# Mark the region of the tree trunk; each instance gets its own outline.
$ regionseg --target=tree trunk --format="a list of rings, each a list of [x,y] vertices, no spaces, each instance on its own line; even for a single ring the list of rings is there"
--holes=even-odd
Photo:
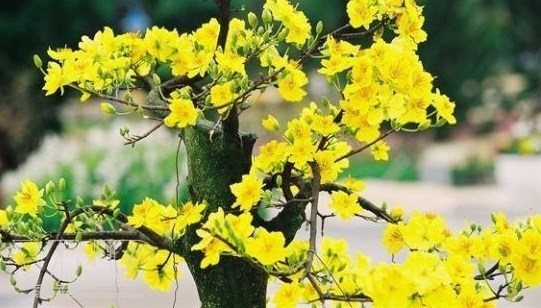
[[[250,170],[252,149],[255,142],[255,135],[240,135],[234,130],[220,130],[211,134],[209,130],[201,127],[195,127],[184,130],[184,137],[188,158],[188,182],[191,201],[200,202],[204,200],[207,204],[207,214],[216,211],[218,207],[222,207],[227,212],[235,200],[229,189],[230,185],[240,181],[243,174]],[[204,269],[199,268],[203,254],[198,251],[191,251],[190,247],[201,240],[195,233],[195,229],[191,229],[187,233],[182,243],[179,243],[179,248],[186,261],[195,281],[201,302],[203,307],[265,307],[268,276],[262,269],[243,259],[229,256],[223,256],[218,264]]]

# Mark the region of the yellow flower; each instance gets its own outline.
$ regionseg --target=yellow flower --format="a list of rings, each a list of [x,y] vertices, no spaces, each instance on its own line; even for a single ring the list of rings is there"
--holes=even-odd
[[[372,281],[372,285],[366,290],[366,294],[372,298],[374,307],[410,307],[410,299],[416,290],[415,286],[411,280],[411,273],[407,272],[397,264],[391,264],[379,263],[370,273],[369,279]]]
[[[210,91],[211,102],[214,107],[218,107],[218,111],[222,114],[226,113],[234,99],[234,95],[232,87],[233,87],[233,81],[229,81],[222,84],[218,84],[212,87]]]
[[[224,51],[226,52],[217,51],[215,55],[216,61],[220,70],[226,72],[231,71],[229,72],[234,72],[238,73],[242,75],[246,75],[245,68],[244,64],[246,60],[245,57],[239,55],[231,51]]]
[[[209,266],[218,264],[222,252],[230,252],[231,250],[223,241],[215,237],[210,233],[201,229],[196,231],[198,236],[202,238],[200,242],[192,246],[190,250],[202,250],[204,253],[204,257],[201,262],[200,267],[203,269]],[[210,215],[208,220],[211,221]],[[221,214],[223,217],[223,210]]]
[[[315,148],[312,144],[310,139],[295,139],[292,145],[288,146],[286,150],[286,154],[288,155],[288,160],[293,163],[298,167],[302,167],[308,162],[314,159]]]
[[[541,260],[541,232],[533,229],[528,229],[522,233],[520,237],[520,240],[517,246],[525,255],[528,255],[535,259]]]
[[[27,271],[30,267],[29,263],[35,261],[41,249],[40,243],[36,242],[27,242],[29,243],[24,243],[22,247],[14,253],[13,252],[12,258],[14,262],[18,265],[22,266],[23,270]]]
[[[303,71],[291,65],[285,74],[282,74],[277,83],[279,93],[286,101],[293,102],[297,102],[302,100],[305,96],[308,93],[301,88],[308,83],[308,79]]]
[[[93,262],[98,256],[102,251],[97,241],[89,241],[84,245],[83,250],[90,262]]]
[[[174,40],[178,38],[178,34],[176,30],[170,31],[162,27],[153,26],[152,28],[146,30],[145,36],[143,39],[143,43],[148,53],[160,61],[165,62],[174,52],[174,50],[170,43],[176,41]]]
[[[444,119],[450,124],[456,124],[456,119],[453,114],[455,108],[455,104],[445,95],[439,93],[439,89],[433,96],[433,101],[432,105],[435,107],[438,114],[440,116]]]
[[[314,154],[314,158],[317,163],[319,167],[319,171],[321,178],[321,183],[326,183],[334,181],[338,178],[338,175],[342,172],[344,168],[348,167],[349,163],[347,159],[335,162],[336,157],[334,153],[328,150],[319,151]]]
[[[522,253],[517,253],[513,258],[511,263],[513,267],[516,277],[527,285],[530,286],[537,286],[541,284],[541,259],[537,258],[534,256]]]
[[[327,59],[322,59],[321,62],[322,68],[316,70],[321,74],[326,75],[324,76],[330,77],[347,69],[351,67],[354,62],[352,58],[348,56],[345,56],[333,54]]]
[[[402,231],[403,235],[404,241],[408,246],[409,248],[427,251],[432,248],[441,244],[446,238],[448,234],[444,220],[442,217],[434,214],[427,213],[423,214],[418,212],[414,212]]]
[[[28,214],[34,217],[36,216],[41,206],[47,205],[46,204],[45,200],[42,199],[43,195],[43,189],[39,190],[36,184],[28,180],[24,180],[21,185],[21,190],[15,195],[14,199],[16,203],[15,210],[16,213],[24,214]]]
[[[402,220],[404,215],[404,209],[401,207],[393,207],[390,212],[390,216],[395,220]]]
[[[337,133],[340,129],[340,128],[337,123],[334,122],[334,117],[331,115],[323,116],[318,114],[314,114],[312,118],[311,129],[323,136],[328,136]]]
[[[271,131],[278,131],[280,127],[280,125],[278,121],[274,116],[269,114],[267,117],[268,118],[263,119],[261,124],[266,130]]]
[[[61,95],[63,92],[63,86],[68,84],[70,82],[64,76],[62,68],[58,63],[54,62],[49,62],[48,64],[47,73],[44,78],[45,83],[42,89],[47,91],[45,95],[50,95],[54,93],[59,89],[61,90]]]
[[[0,227],[2,227],[8,224],[9,222],[6,211],[2,209],[0,209]]]
[[[191,100],[179,98],[173,98],[170,103],[168,107],[171,112],[164,120],[165,125],[169,127],[175,127],[182,128],[195,125],[197,120],[198,114],[197,110]]]
[[[288,29],[288,33],[285,39],[286,43],[293,43],[299,45],[303,45],[310,36],[311,27],[305,14],[300,11],[290,10],[285,13],[283,20],[284,26]]]
[[[285,258],[286,257],[285,240],[283,233],[279,232],[269,232],[263,228],[259,228],[256,232],[256,237],[248,239],[246,243],[246,250],[248,254],[258,260],[262,265],[271,265]]]
[[[204,47],[205,50],[210,50],[214,51],[216,48],[217,41],[220,28],[220,25],[216,18],[212,18],[210,21],[204,24],[198,29],[197,29],[193,35],[195,42],[200,46]]]
[[[422,10],[412,1],[406,1],[406,6],[407,8],[406,13],[402,14],[398,17],[397,24],[398,27],[397,32],[399,35],[410,38],[417,44],[426,41],[427,37],[426,32],[422,28],[424,22],[424,18],[421,14]]]
[[[125,252],[119,262],[124,268],[124,275],[126,279],[134,279],[136,278],[138,274],[139,266],[138,258],[131,253]]]
[[[388,253],[394,254],[400,251],[404,246],[404,238],[403,234],[404,226],[401,222],[397,224],[388,224],[383,234],[383,243]]]
[[[357,203],[358,196],[355,194],[348,194],[342,191],[336,191],[331,194],[331,202],[329,206],[340,218],[344,219],[348,219],[363,212],[363,208]]]
[[[291,283],[285,284],[281,286],[275,294],[273,301],[276,305],[277,308],[286,308],[290,307],[292,308],[297,307],[298,303],[300,299],[303,294],[303,290],[296,281]]]
[[[292,120],[288,122],[286,131],[284,133],[285,137],[290,141],[303,140],[307,140],[311,139],[311,130],[309,125],[304,121],[297,119],[292,119]]]
[[[374,159],[378,161],[380,160],[387,161],[389,157],[388,152],[390,148],[385,142],[381,141],[380,141],[370,147],[370,150],[372,155]]]
[[[144,265],[145,273],[143,278],[148,285],[151,289],[155,289],[164,292],[169,292],[172,282],[176,279],[179,272],[174,269],[175,265],[173,260],[178,256],[173,257],[169,256],[170,252],[163,250],[157,250],[149,259]]]
[[[443,261],[443,265],[447,272],[450,276],[454,284],[463,284],[463,282],[470,280],[474,276],[474,272],[476,268],[471,262],[469,257],[458,256],[451,254],[450,257]]]
[[[161,220],[160,215],[162,206],[156,201],[152,199],[147,197],[143,201],[142,203],[134,205],[132,215],[128,217],[128,223],[137,228],[144,225],[152,229],[161,227]]]
[[[374,19],[378,8],[370,4],[374,1],[366,0],[350,0],[347,5],[347,13],[352,27],[357,28],[362,26],[368,30],[370,24]]]
[[[231,191],[236,198],[236,200],[233,206],[240,206],[241,210],[248,211],[258,202],[263,192],[263,184],[262,180],[258,179],[255,174],[251,173],[243,176],[241,182],[230,185]]]
[[[271,140],[259,148],[259,154],[253,158],[253,166],[261,171],[265,173],[271,173],[277,171],[281,171],[283,164],[285,156],[287,144],[283,142],[279,142],[275,140]]]
[[[206,203],[196,203],[195,205],[191,202],[186,202],[180,209],[178,215],[175,220],[175,231],[179,232],[189,225],[199,222],[203,217],[202,213],[206,207]]]

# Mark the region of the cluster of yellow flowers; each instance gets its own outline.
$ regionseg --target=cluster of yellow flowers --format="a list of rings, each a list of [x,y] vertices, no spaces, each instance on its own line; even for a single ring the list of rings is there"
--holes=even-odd
[[[510,226],[503,213],[493,214],[493,227],[482,230],[479,226],[475,226],[458,234],[452,234],[446,227],[442,217],[431,214],[413,213],[407,222],[389,225],[383,236],[383,242],[389,252],[394,254],[407,247],[408,252],[395,255],[404,260],[401,262],[381,263],[373,264],[368,256],[358,252],[353,259],[348,255],[347,242],[343,239],[334,239],[323,236],[319,262],[315,262],[313,272],[318,273],[318,286],[324,294],[332,294],[349,298],[362,299],[363,295],[371,298],[374,307],[439,307],[443,303],[450,307],[494,307],[496,303],[486,299],[494,299],[501,295],[512,301],[525,286],[539,286],[541,282],[541,215],[536,215]],[[281,285],[273,300],[280,307],[292,307],[290,303],[314,301],[318,297],[310,283],[295,281]],[[505,283],[505,292],[490,285],[499,278]]]
[[[513,299],[523,287],[541,285],[541,215],[510,226],[503,214],[494,214],[494,227],[482,230],[477,225],[459,234],[451,234],[441,216],[414,212],[405,222],[400,208],[390,212],[391,222],[383,233],[383,243],[389,253],[403,258],[402,262],[372,264],[368,257],[359,253],[353,258],[348,254],[346,241],[323,237],[320,251],[309,250],[310,242],[295,240],[288,243],[283,233],[254,226],[252,214],[259,205],[285,207],[281,175],[306,183],[317,178],[316,186],[328,185],[338,180],[349,164],[348,157],[368,148],[375,160],[387,160],[390,147],[382,139],[382,127],[389,125],[392,130],[418,130],[455,122],[453,102],[432,86],[433,78],[424,68],[416,54],[417,45],[425,40],[423,9],[412,0],[349,0],[346,7],[351,28],[362,28],[355,34],[336,31],[320,39],[321,23],[313,30],[305,14],[287,0],[266,0],[261,17],[249,12],[246,20],[230,19],[226,42],[219,42],[220,23],[214,18],[189,34],[152,26],[144,34],[130,33],[116,35],[107,27],[91,38],[84,36],[76,50],[65,48],[47,51],[51,58],[44,72],[46,96],[70,86],[82,92],[82,102],[94,95],[124,104],[138,110],[157,106],[133,101],[130,95],[118,98],[118,90],[131,90],[145,83],[167,103],[168,114],[162,119],[167,127],[182,128],[196,125],[210,108],[226,119],[233,108],[244,107],[251,92],[274,86],[285,101],[298,102],[306,99],[307,93],[303,88],[309,80],[301,65],[306,58],[316,55],[321,66],[318,70],[342,95],[338,102],[310,103],[284,126],[271,114],[261,122],[264,128],[280,134],[281,138],[261,145],[248,173],[229,187],[235,198],[233,213],[222,209],[208,214],[206,204],[189,202],[176,206],[162,204],[151,198],[144,199],[123,222],[132,228],[147,229],[173,241],[181,237],[189,226],[198,227],[196,234],[202,239],[190,249],[203,252],[202,269],[218,264],[223,254],[246,258],[285,281],[272,300],[278,307],[289,307],[300,301],[313,302],[322,296],[371,301],[375,307],[438,306],[442,303],[458,307],[488,307],[494,304],[485,300],[501,296],[500,291],[491,289],[490,280],[503,276],[507,296]],[[143,272],[143,279],[152,287],[166,292],[178,276],[176,266],[182,258],[146,244],[130,242],[120,261],[126,268],[127,278],[134,278]],[[54,197],[47,203],[43,198],[52,196],[30,181],[24,181],[14,200],[16,205],[0,211],[0,227],[26,236],[43,235],[39,215],[47,205],[62,213]],[[360,181],[350,179],[337,189],[331,189],[329,209],[342,220],[363,214],[358,195],[365,185]],[[74,233],[94,230],[106,223],[101,214],[89,210],[70,222],[65,231]],[[42,248],[40,243],[26,243],[12,253],[11,261],[24,268],[35,261]],[[197,80],[198,85],[176,85],[174,90],[161,93],[161,81],[154,71],[166,67],[172,76]],[[91,205],[108,211],[118,218],[118,201],[111,193]],[[91,240],[84,249],[90,258],[95,258],[103,248]],[[259,61],[260,77],[250,77],[246,66],[252,61]],[[368,46],[352,44],[349,35],[363,35]],[[275,180],[278,188],[266,189],[263,178]],[[106,102],[101,108],[110,114],[117,110]],[[290,181],[293,195],[303,187]],[[381,34],[388,28],[393,31],[393,39]],[[36,63],[41,69],[41,60],[36,57]]]

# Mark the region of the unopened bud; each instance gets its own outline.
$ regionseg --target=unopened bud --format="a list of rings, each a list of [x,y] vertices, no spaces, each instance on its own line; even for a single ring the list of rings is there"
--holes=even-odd
[[[316,34],[320,34],[321,33],[323,29],[323,25],[322,21],[318,21],[317,25],[316,26]]]
[[[117,113],[116,108],[111,104],[106,102],[102,102],[100,105],[101,110],[102,110],[105,114],[114,115]]]
[[[248,21],[249,25],[253,28],[256,28],[258,23],[258,21],[257,17],[253,12],[249,12],[248,15]]]
[[[55,191],[55,185],[53,181],[50,181],[46,183],[45,188],[45,194],[48,195]]]
[[[42,65],[43,65],[41,58],[36,54],[34,54],[33,58],[34,64],[38,69],[42,69]]]
[[[65,179],[64,178],[60,178],[58,184],[58,188],[61,192],[62,191],[65,189],[66,183]]]
[[[263,22],[267,24],[272,23],[273,19],[272,15],[269,10],[264,9],[262,13],[262,18]]]

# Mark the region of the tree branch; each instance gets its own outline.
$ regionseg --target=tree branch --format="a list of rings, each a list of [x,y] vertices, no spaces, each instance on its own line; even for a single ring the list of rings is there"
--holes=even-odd
[[[358,202],[362,208],[372,213],[377,217],[386,221],[390,223],[396,223],[397,221],[390,216],[386,211],[370,202],[370,201],[358,195]],[[341,191],[345,192],[349,194],[354,193],[354,192],[344,186],[340,185],[336,183],[325,183],[321,185],[321,191],[325,191],[329,193],[336,191]]]
[[[309,223],[309,247],[306,265],[304,273],[304,276],[308,276],[312,266],[314,255],[316,252],[317,226],[318,208],[321,177],[319,166],[316,161],[310,161],[309,164],[312,170],[312,174],[313,176],[311,185],[312,190],[310,214]]]

